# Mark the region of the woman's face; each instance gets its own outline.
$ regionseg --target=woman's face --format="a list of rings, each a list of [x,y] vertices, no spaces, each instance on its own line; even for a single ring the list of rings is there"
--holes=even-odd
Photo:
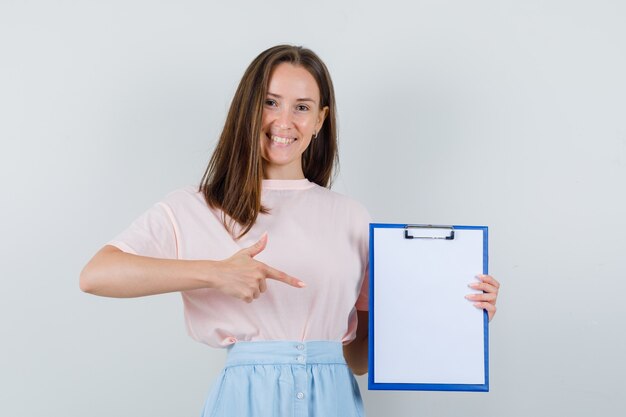
[[[305,68],[288,63],[281,63],[274,69],[269,84],[264,104],[261,133],[261,149],[264,165],[264,176],[268,179],[299,179],[304,178],[301,162],[301,156],[311,142],[313,135],[321,129],[324,120],[328,111],[327,106],[320,110],[320,95],[319,88],[314,78]]]

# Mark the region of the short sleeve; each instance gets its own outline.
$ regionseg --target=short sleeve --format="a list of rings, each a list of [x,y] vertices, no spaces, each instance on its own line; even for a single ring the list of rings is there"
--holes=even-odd
[[[171,210],[166,204],[161,202],[155,205],[140,216],[131,225],[108,244],[116,247],[125,252],[143,256],[168,259],[174,259],[178,258],[176,225],[173,220]]]
[[[358,220],[357,226],[359,231],[359,248],[361,255],[362,271],[363,274],[361,282],[361,286],[357,300],[355,304],[356,309],[362,311],[369,311],[369,226],[372,218],[366,209],[362,206],[360,206],[360,215],[354,217]]]
[[[356,309],[362,311],[369,311],[369,268],[367,264],[366,266],[358,298],[355,304]]]

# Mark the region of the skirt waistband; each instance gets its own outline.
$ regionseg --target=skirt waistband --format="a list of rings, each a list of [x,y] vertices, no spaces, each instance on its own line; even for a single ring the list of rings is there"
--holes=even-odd
[[[308,341],[304,342],[292,341],[260,341],[258,342],[238,342],[232,345],[228,349],[228,354],[225,366],[254,365],[272,364],[293,365],[322,364],[346,364],[343,354],[342,342],[326,341]]]

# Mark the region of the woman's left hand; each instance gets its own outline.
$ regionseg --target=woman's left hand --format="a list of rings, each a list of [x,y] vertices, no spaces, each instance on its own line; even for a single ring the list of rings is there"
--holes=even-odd
[[[491,321],[496,312],[496,304],[500,283],[489,275],[477,275],[477,278],[482,282],[477,282],[469,284],[470,288],[483,291],[483,293],[478,293],[470,294],[466,296],[467,299],[474,302],[474,306],[487,311],[489,321]]]

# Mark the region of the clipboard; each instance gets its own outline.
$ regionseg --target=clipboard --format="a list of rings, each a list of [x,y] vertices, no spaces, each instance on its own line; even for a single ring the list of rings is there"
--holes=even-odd
[[[371,223],[370,228],[370,250],[369,347],[369,370],[368,389],[373,390],[480,391],[489,392],[488,339],[488,317],[486,311],[478,309],[463,296],[477,291],[468,287],[469,283],[476,281],[475,274],[488,274],[488,228],[484,226],[449,226]]]

